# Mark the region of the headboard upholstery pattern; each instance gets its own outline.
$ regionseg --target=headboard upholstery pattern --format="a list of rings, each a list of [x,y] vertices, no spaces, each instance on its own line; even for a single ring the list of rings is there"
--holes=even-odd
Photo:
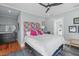
[[[40,23],[36,22],[24,22],[24,36],[27,35],[26,32],[29,32],[31,28],[34,29],[38,28],[42,30],[41,25]],[[30,28],[30,26],[31,26],[31,27]]]

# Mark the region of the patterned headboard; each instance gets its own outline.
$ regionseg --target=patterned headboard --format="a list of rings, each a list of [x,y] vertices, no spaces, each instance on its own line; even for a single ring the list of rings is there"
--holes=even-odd
[[[30,31],[30,26],[34,29],[37,27],[41,28],[41,27],[40,23],[36,22],[24,22],[24,35],[28,35],[25,33]]]

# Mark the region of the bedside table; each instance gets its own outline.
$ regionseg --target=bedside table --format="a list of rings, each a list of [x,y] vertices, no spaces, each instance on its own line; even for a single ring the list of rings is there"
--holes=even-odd
[[[79,39],[71,39],[67,40],[67,45],[72,46],[79,47]]]

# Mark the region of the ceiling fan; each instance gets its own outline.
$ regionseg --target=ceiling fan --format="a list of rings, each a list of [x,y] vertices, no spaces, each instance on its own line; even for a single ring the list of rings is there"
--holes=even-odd
[[[52,4],[48,3],[46,4],[48,5],[42,4],[44,3],[39,3],[40,5],[46,7],[44,8],[48,8],[47,9],[45,13],[47,13],[50,9],[50,7],[55,6],[57,6],[62,4],[64,3],[50,3]]]

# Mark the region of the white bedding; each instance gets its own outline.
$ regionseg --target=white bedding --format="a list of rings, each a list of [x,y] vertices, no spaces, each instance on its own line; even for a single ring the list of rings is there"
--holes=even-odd
[[[41,35],[32,37],[28,37],[28,35],[25,39],[25,42],[38,52],[42,55],[45,56],[51,56],[59,47],[60,46],[64,43],[64,38],[60,36],[58,36],[47,34],[43,34],[45,35]]]

